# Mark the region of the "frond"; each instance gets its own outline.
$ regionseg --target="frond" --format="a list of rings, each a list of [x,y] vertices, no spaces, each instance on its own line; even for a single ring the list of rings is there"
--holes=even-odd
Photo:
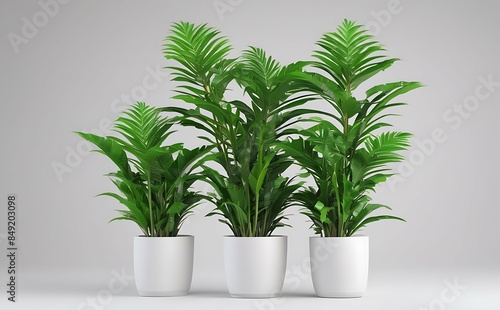
[[[315,51],[313,55],[317,60],[313,65],[326,73],[343,89],[347,91],[352,91],[357,88],[360,84],[377,73],[390,67],[397,59],[387,57],[382,53],[385,49],[361,26],[352,21],[344,20],[342,24],[338,27],[336,32],[327,33],[316,43],[321,49]]]
[[[197,25],[186,22],[179,22],[172,25],[171,35],[167,36],[163,51],[166,58],[175,60],[181,66],[175,66],[167,67],[173,70],[173,80],[194,85],[201,91],[207,91],[211,81],[217,69],[225,59],[232,48],[227,38],[220,35],[220,31],[210,27],[205,24]]]
[[[245,87],[249,87],[254,91],[259,90],[261,91],[265,89],[270,90],[274,85],[275,80],[281,69],[281,65],[274,59],[270,56],[268,56],[262,48],[251,47],[244,51],[238,63],[237,68],[240,70],[241,78],[236,81],[243,83]]]
[[[364,148],[357,150],[352,160],[351,164],[352,178],[355,183],[371,178],[370,189],[377,183],[385,180],[389,175],[384,172],[389,171],[387,164],[401,162],[405,158],[398,153],[398,152],[406,150],[410,145],[409,140],[411,136],[409,133],[397,132],[386,132],[376,136],[370,136],[366,139]]]
[[[165,119],[160,118],[158,109],[152,106],[148,106],[144,103],[138,102],[125,112],[115,121],[114,130],[119,133],[139,152],[144,152],[152,147],[161,145],[164,141],[172,132],[168,132],[172,125]],[[133,148],[129,148],[127,150],[129,151]]]

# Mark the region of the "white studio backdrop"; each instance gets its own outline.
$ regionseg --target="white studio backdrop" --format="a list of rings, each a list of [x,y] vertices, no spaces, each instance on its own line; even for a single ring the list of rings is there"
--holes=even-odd
[[[114,187],[104,174],[115,169],[109,160],[89,152],[73,131],[102,132],[132,102],[143,101],[156,106],[179,104],[171,99],[173,87],[161,49],[171,24],[177,21],[208,23],[230,39],[236,56],[249,45],[263,48],[283,64],[309,58],[322,33],[334,31],[345,17],[365,24],[387,48],[387,55],[403,59],[374,80],[373,84],[404,80],[419,81],[427,85],[402,97],[409,105],[398,110],[402,117],[392,119],[396,129],[413,133],[412,147],[405,162],[395,167],[400,173],[378,189],[375,200],[393,207],[393,213],[406,219],[407,223],[392,221],[376,222],[364,230],[370,237],[371,270],[376,274],[387,270],[426,272],[447,270],[447,275],[460,277],[461,272],[498,272],[500,257],[497,191],[500,154],[495,127],[500,110],[500,56],[498,6],[495,1],[430,1],[418,0],[338,1],[269,1],[231,0],[197,1],[76,1],[41,0],[37,1],[1,1],[0,6],[1,95],[0,116],[1,154],[0,201],[6,201],[7,194],[16,193],[19,204],[19,267],[26,280],[23,285],[34,292],[45,283],[33,275],[53,272],[52,282],[80,288],[76,273],[85,272],[97,279],[117,270],[132,273],[132,239],[141,231],[131,222],[107,223],[121,206],[111,198],[93,197]],[[209,287],[214,283],[224,290],[222,236],[231,232],[214,217],[204,217],[213,207],[207,204],[201,206],[183,227],[182,233],[196,236],[193,287]],[[297,278],[307,273],[308,239],[313,233],[306,219],[293,208],[289,223],[294,227],[280,229],[276,233],[289,235],[289,273]],[[200,143],[191,129],[187,128],[173,138],[191,147]],[[0,235],[2,248],[5,242],[5,212],[1,210]]]

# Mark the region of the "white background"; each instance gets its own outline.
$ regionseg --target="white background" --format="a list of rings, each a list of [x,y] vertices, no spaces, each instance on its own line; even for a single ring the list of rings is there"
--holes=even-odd
[[[210,1],[71,1],[65,4],[50,0],[35,1],[2,1],[0,5],[1,96],[0,113],[1,160],[0,189],[1,212],[0,233],[1,247],[5,249],[6,203],[8,193],[18,195],[19,275],[18,304],[7,303],[5,293],[0,302],[2,309],[91,309],[88,300],[94,298],[103,309],[127,309],[145,305],[149,308],[282,309],[312,307],[323,309],[339,306],[345,309],[499,309],[500,257],[497,191],[500,154],[495,126],[499,115],[500,63],[498,4],[493,1],[278,1],[222,0]],[[226,290],[223,267],[222,236],[230,232],[214,218],[204,218],[213,206],[202,205],[182,228],[182,233],[196,235],[195,266],[191,295],[177,298],[139,298],[130,277],[123,281],[124,288],[108,297],[105,290],[118,273],[132,274],[132,238],[140,232],[131,222],[107,223],[121,206],[110,198],[94,197],[98,193],[113,189],[112,184],[102,175],[114,169],[112,163],[97,154],[88,154],[73,131],[97,130],[116,118],[129,100],[140,100],[156,106],[180,104],[169,99],[173,94],[161,48],[172,23],[180,20],[208,24],[221,30],[233,43],[235,57],[249,45],[261,47],[284,64],[309,58],[322,33],[334,31],[345,17],[366,25],[386,47],[390,56],[403,59],[370,83],[410,80],[420,81],[427,86],[402,97],[409,105],[398,110],[401,117],[392,120],[397,129],[414,133],[413,148],[406,155],[408,161],[397,167],[401,174],[379,188],[373,200],[392,206],[394,214],[405,218],[407,223],[387,221],[372,224],[364,232],[370,236],[371,272],[368,290],[364,298],[353,300],[315,299],[307,266],[309,223],[295,210],[290,210],[290,227],[275,232],[289,236],[288,278],[301,286],[285,284],[284,298],[265,302],[230,299]],[[190,147],[198,144],[187,128],[173,139],[183,141]],[[455,282],[461,288],[447,300],[440,294]],[[6,282],[6,267],[0,271],[2,282]],[[3,254],[0,267],[7,265]]]

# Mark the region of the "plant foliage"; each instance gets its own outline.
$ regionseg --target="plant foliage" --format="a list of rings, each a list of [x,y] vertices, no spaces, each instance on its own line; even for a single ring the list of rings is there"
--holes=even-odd
[[[190,189],[193,183],[200,179],[201,175],[193,170],[202,165],[204,157],[209,150],[208,146],[191,150],[185,149],[181,143],[164,146],[165,139],[173,133],[171,129],[173,123],[169,119],[160,117],[158,109],[142,103],[137,103],[116,120],[113,128],[121,137],[108,136],[102,137],[89,133],[76,132],[81,137],[97,146],[97,152],[106,156],[118,167],[118,171],[108,174],[121,194],[107,192],[100,195],[113,197],[127,208],[123,210],[117,210],[121,215],[111,220],[129,220],[135,222],[146,236],[153,237],[176,236],[183,222],[193,209],[205,196]]]
[[[402,132],[394,132],[388,131],[376,134],[382,129],[391,125],[383,121],[390,115],[389,109],[405,104],[393,101],[396,97],[421,86],[419,82],[398,82],[373,86],[367,90],[365,98],[361,100],[355,98],[353,92],[363,83],[380,72],[390,67],[397,59],[385,56],[383,47],[359,25],[351,21],[344,20],[336,32],[326,33],[317,43],[319,49],[312,54],[315,59],[312,63],[313,71],[295,74],[304,88],[328,102],[333,109],[332,119],[315,120],[317,124],[302,132],[302,137],[292,140],[281,146],[285,153],[293,158],[314,180],[315,185],[302,190],[294,196],[304,208],[303,213],[311,219],[315,232],[323,236],[350,236],[369,223],[384,219],[403,219],[389,215],[372,215],[373,211],[390,208],[384,205],[371,203],[368,193],[392,175],[388,165],[400,161],[404,158],[397,153],[408,148],[410,134]]]
[[[171,33],[166,39],[164,51],[165,57],[176,61],[175,65],[169,67],[173,72],[173,80],[178,82],[176,98],[191,104],[192,108],[169,107],[162,110],[179,113],[182,117],[181,124],[195,127],[205,132],[205,136],[199,137],[217,150],[210,157],[221,169],[205,166],[204,171],[208,183],[212,185],[215,191],[211,199],[217,208],[208,215],[218,215],[222,217],[220,221],[228,225],[235,236],[269,236],[277,227],[284,226],[285,217],[284,212],[293,202],[292,195],[300,186],[291,179],[282,175],[294,161],[281,153],[276,146],[277,141],[285,141],[284,137],[297,132],[290,127],[298,121],[300,116],[314,111],[300,108],[312,95],[296,95],[300,87],[294,75],[303,72],[304,63],[295,63],[284,67],[259,48],[251,47],[244,51],[241,56],[235,59],[227,58],[232,48],[226,38],[220,35],[219,31],[204,25],[195,25],[184,21],[173,25]],[[238,100],[226,100],[225,96],[230,84],[240,89],[249,99],[249,103]]]

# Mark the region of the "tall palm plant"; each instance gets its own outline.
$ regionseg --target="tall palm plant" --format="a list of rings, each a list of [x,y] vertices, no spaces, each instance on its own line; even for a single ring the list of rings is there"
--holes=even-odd
[[[240,58],[232,59],[227,57],[231,49],[228,39],[220,35],[219,31],[205,25],[196,25],[184,22],[173,24],[172,32],[167,38],[164,51],[166,58],[175,60],[177,65],[168,67],[173,71],[173,80],[179,82],[176,99],[192,104],[193,108],[168,107],[162,110],[182,114],[181,123],[186,126],[192,126],[202,130],[206,133],[202,138],[217,150],[210,158],[221,167],[223,171],[206,166],[204,172],[208,182],[214,187],[215,193],[212,200],[217,208],[210,215],[222,215],[221,222],[227,224],[235,236],[268,236],[278,227],[283,226],[285,217],[283,213],[292,203],[292,195],[300,186],[282,175],[292,163],[291,159],[281,153],[276,146],[276,142],[295,132],[290,126],[298,121],[298,116],[313,112],[299,107],[311,98],[311,94],[295,95],[299,90],[294,74],[302,72],[305,63],[296,63],[283,67],[261,49],[252,47],[244,51]],[[249,104],[239,100],[226,101],[225,96],[231,83],[242,90],[249,98]]]
[[[171,128],[173,124],[170,120],[160,116],[157,108],[148,106],[143,103],[137,103],[115,121],[114,129],[121,137],[110,136],[102,137],[89,133],[76,132],[81,137],[97,146],[97,151],[112,160],[119,170],[108,174],[121,194],[110,192],[100,194],[113,197],[126,207],[126,210],[118,210],[120,216],[111,220],[129,220],[135,222],[146,236],[153,237],[176,236],[183,222],[193,209],[205,196],[192,190],[193,183],[202,177],[195,170],[202,165],[204,157],[210,148],[205,147],[190,150],[184,148],[182,144],[163,145],[165,141],[173,132]]]
[[[303,213],[311,219],[316,233],[325,236],[350,236],[368,223],[384,219],[403,219],[389,215],[370,215],[374,210],[390,207],[380,204],[371,204],[368,192],[375,190],[375,186],[386,180],[391,174],[388,164],[402,161],[403,157],[397,153],[408,148],[410,134],[401,132],[378,132],[391,125],[383,121],[391,115],[387,110],[405,104],[400,102],[393,102],[396,97],[421,86],[419,82],[397,82],[373,86],[367,90],[364,98],[360,100],[354,94],[357,88],[370,78],[391,66],[397,59],[388,57],[383,54],[384,48],[359,25],[351,21],[344,20],[336,32],[326,33],[317,43],[319,49],[312,54],[315,59],[312,63],[313,71],[294,74],[302,82],[304,87],[330,104],[334,114],[331,119],[318,121],[316,125],[302,132],[304,137],[299,138],[282,145],[283,150],[314,178],[315,186],[304,189],[295,196],[305,209]]]

